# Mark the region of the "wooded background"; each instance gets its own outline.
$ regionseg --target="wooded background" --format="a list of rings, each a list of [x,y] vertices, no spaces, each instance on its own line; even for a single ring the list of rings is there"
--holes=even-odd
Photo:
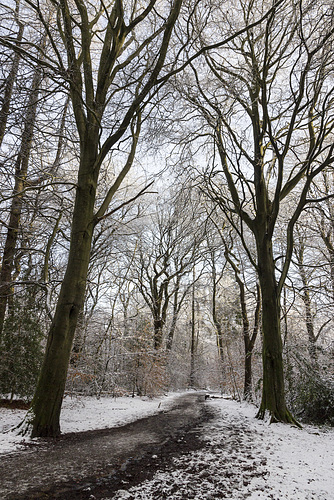
[[[33,425],[33,435],[59,435],[59,416],[63,394],[116,395],[150,395],[186,387],[217,390],[258,403],[260,419],[269,411],[272,421],[334,423],[334,169],[334,77],[334,17],[332,1],[296,0],[158,1],[10,0],[0,3],[0,155],[0,235],[1,257],[0,292],[0,392],[3,397],[33,400],[27,423]]]

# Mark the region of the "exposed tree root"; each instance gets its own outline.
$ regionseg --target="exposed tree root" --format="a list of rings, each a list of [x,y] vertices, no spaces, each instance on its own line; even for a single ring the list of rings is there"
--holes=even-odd
[[[31,408],[30,408],[22,421],[15,427],[14,427],[13,431],[15,431],[17,435],[24,436],[28,435],[26,434],[31,434],[32,430],[32,423],[34,416],[34,414]]]
[[[268,415],[269,413],[270,420],[270,424],[275,423],[284,423],[293,425],[301,429],[302,427],[300,423],[294,418],[290,411],[286,409],[283,415],[277,412],[271,411],[273,410],[266,409],[261,406],[256,416],[257,419],[264,420],[267,413]]]

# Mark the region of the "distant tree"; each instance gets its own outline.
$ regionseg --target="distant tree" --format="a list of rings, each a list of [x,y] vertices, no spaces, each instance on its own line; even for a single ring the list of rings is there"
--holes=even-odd
[[[34,129],[41,82],[42,80],[42,68],[38,66],[34,74],[28,99],[24,121],[24,127],[21,138],[21,143],[15,163],[15,174],[14,172],[15,183],[12,195],[12,200],[8,222],[6,239],[3,252],[0,279],[0,337],[2,331],[5,315],[8,298],[12,292],[12,285],[11,281],[14,264],[14,257],[16,249],[18,234],[23,203],[23,195],[26,184]],[[44,51],[45,37],[40,46],[40,51]]]
[[[247,303],[246,290],[246,286],[241,273],[242,264],[239,258],[234,254],[233,249],[230,245],[224,242],[225,248],[225,258],[233,270],[235,278],[239,291],[239,299],[241,312],[242,328],[242,332],[245,352],[244,363],[244,398],[247,400],[253,400],[252,377],[252,360],[254,347],[259,331],[260,326],[261,304],[261,294],[259,284],[256,284],[255,299],[255,305],[252,329],[249,317],[249,313]]]
[[[307,333],[308,343],[308,349],[311,360],[316,366],[317,362],[317,354],[316,343],[320,335],[323,328],[321,327],[317,333],[315,323],[315,316],[312,297],[314,295],[312,292],[313,287],[311,283],[312,275],[317,268],[320,272],[320,268],[316,263],[313,255],[313,260],[311,269],[308,265],[305,257],[307,244],[307,238],[305,235],[305,229],[296,225],[295,238],[294,254],[301,282],[301,288],[300,293],[304,306],[304,315]],[[327,319],[324,325],[328,323]]]
[[[226,261],[224,255],[224,249],[222,252],[220,236],[217,240],[217,231],[212,234],[207,229],[206,236],[206,243],[207,249],[206,258],[208,262],[208,266],[211,277],[210,283],[212,304],[211,309],[212,319],[215,329],[217,346],[219,359],[222,372],[222,379],[223,385],[225,378],[225,366],[224,343],[224,329],[223,320],[219,306],[219,283],[223,280],[226,269]]]
[[[329,269],[330,294],[334,303],[334,176],[333,167],[322,172],[322,174],[314,185],[313,194],[314,202],[312,199],[311,207],[314,207],[313,216],[319,233],[324,245],[324,253]]]
[[[208,239],[209,253],[209,265],[212,275],[212,318],[216,329],[218,350],[223,371],[223,378],[225,377],[224,340],[227,334],[224,330],[224,318],[220,311],[219,302],[219,285],[228,275],[228,269],[232,270],[239,293],[239,305],[243,339],[245,352],[244,361],[244,398],[248,400],[252,400],[252,359],[255,343],[259,332],[260,324],[261,302],[260,290],[257,283],[253,294],[248,294],[250,287],[246,282],[245,273],[245,260],[247,260],[247,255],[238,251],[235,241],[237,234],[233,233],[233,229],[225,223],[218,225],[219,215],[213,211],[209,217],[213,226],[214,243]],[[250,296],[252,305],[254,304],[254,315],[252,323],[249,315],[250,303]],[[219,273],[217,267],[219,260],[222,268]]]
[[[192,281],[189,276],[194,266],[201,258],[200,248],[204,237],[204,232],[196,220],[196,213],[193,200],[181,193],[175,201],[165,203],[156,208],[150,224],[143,230],[135,244],[136,248],[133,252],[133,280],[149,308],[151,312],[154,326],[154,345],[155,349],[163,348],[163,333],[169,311],[172,303],[172,316],[170,328],[166,336],[166,347],[169,352],[171,348],[178,315],[185,297],[191,286]]]
[[[44,184],[49,182],[56,173],[63,150],[65,118],[67,107],[66,103],[60,117],[58,131],[59,137],[57,143],[55,158],[50,157],[50,161],[41,160],[42,165],[46,163],[49,165],[41,171],[33,167],[37,156],[33,149],[39,142],[35,130],[39,128],[38,121],[43,93],[43,71],[41,65],[37,64],[32,76],[31,85],[26,89],[27,101],[21,104],[24,108],[22,132],[18,135],[17,140],[19,145],[14,161],[10,157],[5,160],[6,175],[10,175],[10,167],[13,162],[13,190],[3,203],[5,216],[7,220],[5,234],[0,275],[0,338],[4,322],[7,306],[14,294],[14,284],[13,275],[14,269],[19,267],[20,262],[25,254],[22,238],[23,233],[31,233],[32,221],[28,222],[29,217],[33,214],[36,221],[36,210],[31,210],[31,205],[38,205],[38,199],[42,203],[40,192]],[[44,35],[37,47],[38,57],[42,57],[45,48],[46,36]],[[45,216],[47,211],[45,205],[43,205]],[[24,214],[30,211],[30,215],[26,216]],[[23,227],[25,224],[31,228]],[[9,133],[12,141],[13,136]],[[21,98],[16,95],[16,99]]]

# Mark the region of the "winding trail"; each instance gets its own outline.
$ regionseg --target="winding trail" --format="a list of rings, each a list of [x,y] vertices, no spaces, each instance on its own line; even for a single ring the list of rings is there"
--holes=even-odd
[[[203,393],[191,393],[177,397],[171,406],[159,413],[120,427],[95,431],[67,434],[56,440],[39,440],[37,445],[27,445],[26,449],[0,457],[0,500],[58,499],[63,500],[203,500],[333,500],[334,468],[334,434],[332,430],[315,428],[311,426],[299,429],[280,424],[268,427],[268,423],[254,419],[255,408],[245,403],[239,403],[214,394],[206,401]]]
[[[63,436],[56,440],[43,440],[42,444],[28,446],[24,451],[2,456],[0,466],[0,498],[4,500],[42,499],[56,498],[65,500],[76,499],[102,498],[121,488],[124,483],[138,484],[155,472],[154,457],[167,461],[179,454],[201,448],[203,444],[200,439],[199,431],[201,424],[208,421],[212,416],[209,409],[203,403],[205,398],[203,393],[191,393],[179,397],[170,409],[117,428],[69,434]]]

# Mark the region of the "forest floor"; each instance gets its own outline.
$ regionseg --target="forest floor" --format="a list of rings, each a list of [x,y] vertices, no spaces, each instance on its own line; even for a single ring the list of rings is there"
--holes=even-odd
[[[150,410],[142,408],[138,413],[135,421],[114,428],[83,432],[67,433],[55,441],[45,440],[21,441],[17,450],[0,454],[0,498],[10,500],[55,498],[65,500],[85,499],[116,500],[195,499],[312,500],[334,500],[334,429],[309,426],[299,429],[281,424],[270,425],[254,418],[255,406],[230,400],[214,395],[205,401],[204,393],[190,393],[152,403]],[[90,408],[74,406],[72,416],[81,414],[80,420]],[[108,403],[101,398],[95,405],[100,406],[99,415],[106,415],[101,409]],[[132,401],[132,412],[138,403]],[[0,424],[5,410],[0,411]],[[114,403],[120,411],[123,405]],[[131,398],[126,402],[131,408]],[[138,418],[142,413],[150,415]],[[123,416],[127,412],[124,405]],[[153,403],[155,408],[152,416]]]

